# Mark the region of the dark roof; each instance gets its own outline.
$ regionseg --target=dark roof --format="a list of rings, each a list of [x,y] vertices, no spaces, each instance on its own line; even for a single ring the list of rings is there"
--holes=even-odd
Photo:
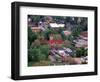
[[[85,37],[89,36],[88,35],[87,31],[83,32],[82,32],[79,34]]]

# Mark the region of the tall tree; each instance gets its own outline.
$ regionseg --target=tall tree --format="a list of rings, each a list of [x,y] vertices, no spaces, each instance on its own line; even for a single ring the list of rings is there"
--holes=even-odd
[[[72,31],[72,36],[73,34],[74,38],[78,37],[81,31],[81,28],[79,26],[75,26],[77,27],[74,27]]]
[[[28,27],[28,40],[30,44],[31,45],[34,40],[37,39],[37,34],[32,32],[33,31],[29,28],[31,27]]]

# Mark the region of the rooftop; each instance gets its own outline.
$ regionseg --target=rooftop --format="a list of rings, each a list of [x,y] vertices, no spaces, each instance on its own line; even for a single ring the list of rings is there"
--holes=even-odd
[[[60,28],[58,27],[64,27],[66,25],[64,24],[60,24],[54,23],[50,23],[50,26],[54,28],[58,28],[56,27]]]
[[[85,32],[81,32],[80,35],[86,37],[88,37],[88,34],[86,30]]]

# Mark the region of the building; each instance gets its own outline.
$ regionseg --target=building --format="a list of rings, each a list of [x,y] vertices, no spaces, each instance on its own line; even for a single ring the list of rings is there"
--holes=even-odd
[[[87,41],[80,39],[76,42],[75,46],[78,48],[82,47],[87,48]]]
[[[77,40],[74,40],[75,44],[76,42],[75,46],[78,48],[83,47],[87,49],[88,45],[88,36],[87,38],[88,34],[85,30],[85,32],[81,32]]]
[[[57,28],[61,28],[65,27],[65,24],[59,24],[55,23],[51,23],[48,25],[52,28],[56,29]]]
[[[71,35],[73,33],[71,31],[65,30],[67,31],[63,31],[66,36]]]
[[[85,32],[81,32],[79,37],[87,41],[88,39],[88,34],[86,30]]]
[[[41,30],[41,28],[39,27],[31,27],[32,32],[40,32]]]

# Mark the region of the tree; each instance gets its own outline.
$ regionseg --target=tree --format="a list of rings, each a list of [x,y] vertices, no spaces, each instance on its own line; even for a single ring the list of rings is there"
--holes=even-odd
[[[30,41],[28,39],[28,49],[29,49],[31,45],[30,46]]]
[[[83,31],[87,31],[88,30],[87,25],[88,21],[87,18],[83,18],[81,22],[80,23],[81,27]]]
[[[37,34],[32,32],[33,31],[29,28],[31,27],[28,27],[28,39],[30,43],[31,46],[32,42],[36,40],[37,38]]]
[[[62,39],[65,40],[66,40],[66,36],[62,30],[61,35]]]
[[[88,54],[87,53],[87,49],[86,49],[82,47],[81,48],[76,50],[76,56],[78,57],[87,56]]]
[[[77,26],[73,28],[72,32],[72,36],[75,38],[77,38],[79,35],[81,31],[81,28],[78,26]]]
[[[60,22],[66,18],[63,16],[55,16],[52,18],[54,18],[56,22]]]
[[[71,22],[72,21],[72,17],[66,17],[65,20],[65,22]]]
[[[68,35],[67,37],[66,35],[66,40],[70,40],[68,41],[73,42],[73,38],[74,39],[72,35]]]
[[[49,29],[46,29],[44,32],[44,36],[46,40],[49,40],[50,33]]]
[[[39,48],[36,47],[28,49],[28,61],[31,62],[38,62],[42,60],[46,60],[47,59],[49,54],[49,50],[50,50],[48,45],[43,45],[41,46],[37,47]]]
[[[41,16],[35,15],[30,15],[30,17],[32,20],[32,22],[39,22],[40,18],[41,18]]]
[[[33,49],[28,49],[28,62],[32,61],[35,62],[39,61],[38,54],[39,54],[39,50],[35,48]]]
[[[50,45],[41,45],[43,46],[39,46],[41,47],[39,48],[41,52],[42,55],[45,55],[46,58],[44,59],[47,59],[49,54],[50,49],[49,46]]]
[[[58,32],[60,35],[63,31],[65,29],[60,27],[58,30]]]
[[[45,39],[49,40],[50,34],[57,34],[58,32],[53,29],[47,29],[44,31],[44,35]]]

